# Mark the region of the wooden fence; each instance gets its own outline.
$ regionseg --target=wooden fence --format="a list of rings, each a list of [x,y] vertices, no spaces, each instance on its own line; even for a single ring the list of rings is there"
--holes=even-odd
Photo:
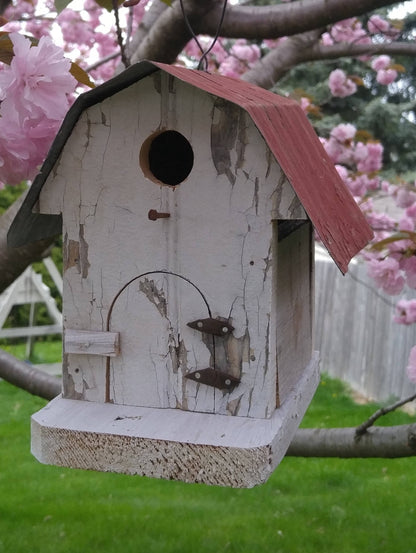
[[[406,370],[410,349],[416,344],[416,325],[404,326],[393,322],[394,306],[399,297],[392,297],[379,290],[367,275],[367,267],[362,263],[352,263],[346,276],[342,275],[327,254],[318,247],[316,258],[315,348],[320,350],[322,371],[345,381],[355,390],[369,398],[377,400],[385,400],[395,398],[404,398],[415,392],[415,385],[408,380]]]

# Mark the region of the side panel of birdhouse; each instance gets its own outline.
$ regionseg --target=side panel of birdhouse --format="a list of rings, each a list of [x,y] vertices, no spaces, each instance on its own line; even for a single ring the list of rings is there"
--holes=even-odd
[[[313,245],[312,226],[309,221],[305,222],[287,234],[283,231],[288,222],[282,222],[278,225],[281,229],[278,244],[277,262],[276,307],[277,318],[276,325],[278,378],[277,385],[277,397],[278,403],[282,403],[300,379],[306,366],[311,362],[313,346],[313,307],[314,297],[313,293],[314,281],[313,271],[314,263],[313,255],[314,249]]]
[[[71,338],[65,341],[64,397],[149,407],[172,407],[186,410],[268,418],[276,408],[276,314],[272,309],[277,264],[275,219],[301,219],[306,217],[293,191],[251,120],[242,110],[160,72],[88,109],[81,117],[40,197],[40,212],[64,213],[64,326]],[[160,182],[165,176],[146,156],[154,138],[174,129],[192,150],[192,162],[187,178],[170,186]],[[233,388],[225,389],[188,377],[208,367],[239,381]],[[206,317],[226,322],[234,328],[227,336],[216,336],[188,325]],[[110,345],[115,334],[120,342],[109,355],[103,355],[94,338],[77,331],[103,332]],[[183,150],[175,141],[178,135],[163,135],[175,139],[169,146],[180,161]],[[169,214],[154,221],[149,212]]]

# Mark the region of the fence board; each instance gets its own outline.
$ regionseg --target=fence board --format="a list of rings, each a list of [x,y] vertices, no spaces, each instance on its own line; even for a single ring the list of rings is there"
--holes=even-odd
[[[344,278],[329,257],[318,247],[316,258],[316,273],[315,346],[321,353],[321,370],[350,384],[352,388],[369,398],[382,401],[393,398],[404,398],[415,392],[415,386],[408,379],[405,371],[411,346],[416,345],[416,325],[404,326],[393,322],[394,306],[399,297],[392,297],[377,289],[373,282],[367,275],[367,269],[364,263],[352,263],[347,274]],[[414,293],[406,298],[416,297]]]

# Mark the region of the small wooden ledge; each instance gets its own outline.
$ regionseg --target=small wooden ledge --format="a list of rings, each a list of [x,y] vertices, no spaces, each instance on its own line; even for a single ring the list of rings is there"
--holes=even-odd
[[[59,396],[32,417],[32,453],[42,463],[76,468],[115,472],[233,487],[251,487],[265,482],[284,456],[316,389],[319,379],[319,354],[314,352],[312,359],[296,386],[270,419],[255,419],[243,417],[188,412],[175,409],[160,409],[97,403],[65,399]]]

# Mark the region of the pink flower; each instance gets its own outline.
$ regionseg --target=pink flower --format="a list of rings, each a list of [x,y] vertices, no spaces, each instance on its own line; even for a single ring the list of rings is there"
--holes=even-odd
[[[410,381],[414,383],[416,383],[416,346],[411,349],[411,351],[409,357],[407,369],[407,375]]]
[[[376,77],[377,82],[384,85],[388,85],[390,84],[397,78],[398,74],[396,70],[394,69],[384,69],[378,71]]]
[[[260,57],[261,53],[259,47],[254,44],[248,44],[245,40],[237,40],[230,50],[230,54],[234,56],[238,59],[250,65],[257,61]]]
[[[375,58],[374,58],[371,64],[372,69],[375,71],[383,70],[389,67],[391,63],[391,59],[389,56],[385,55],[381,55]]]
[[[361,42],[361,39],[366,38],[366,34],[359,20],[355,18],[350,18],[336,23],[332,26],[331,35],[335,42]]]
[[[406,282],[409,287],[416,290],[416,258],[413,254],[413,256],[402,259],[400,263],[401,267],[404,271],[406,276]]]
[[[393,318],[394,322],[401,324],[409,325],[416,322],[416,299],[406,300],[402,299],[397,302],[396,307],[396,313]]]
[[[14,56],[10,65],[0,73],[0,88],[3,98],[7,89],[7,98],[12,97],[20,117],[29,114],[36,117],[45,116],[52,119],[62,119],[68,109],[67,93],[72,92],[76,85],[76,81],[69,72],[71,62],[62,56],[62,50],[54,45],[49,37],[41,37],[37,47],[32,47],[28,39],[17,33],[12,33],[10,37],[14,47]]]
[[[369,19],[367,26],[370,33],[376,34],[377,33],[385,33],[389,31],[390,29],[390,23],[378,15],[372,15]]]
[[[351,124],[347,123],[345,124],[340,124],[333,128],[331,132],[331,137],[335,138],[339,142],[343,143],[351,141],[354,137],[356,133],[356,127]]]
[[[416,219],[416,200],[414,203],[407,208],[406,209],[406,215],[411,218]]]
[[[333,45],[334,43],[334,41],[330,34],[328,32],[321,34],[321,40],[323,45],[326,46]]]
[[[396,199],[396,205],[401,208],[407,208],[413,205],[416,200],[416,192],[412,191],[405,187],[400,187],[397,192]]]
[[[330,73],[329,80],[329,87],[332,95],[336,97],[344,97],[349,96],[353,94],[357,91],[357,85],[340,69],[336,69]]]
[[[391,231],[395,229],[395,224],[396,226],[395,220],[390,217],[384,213],[380,213],[373,211],[366,212],[366,217],[369,224],[376,230],[387,230]]]
[[[0,108],[0,181],[10,184],[16,184],[24,180],[31,179],[44,159],[69,105],[67,95],[74,90],[76,81],[69,72],[70,61],[64,58],[62,51],[54,45],[48,37],[42,37],[37,47],[31,47],[30,40],[14,32],[10,35],[14,48],[14,56],[10,65],[0,71],[0,99],[2,100]]]
[[[355,148],[354,155],[354,159],[356,162],[358,171],[363,172],[369,172],[367,173],[375,172],[380,170],[382,166],[383,147],[380,143],[374,142],[370,142],[365,144],[358,142]]]
[[[373,278],[378,286],[385,292],[391,295],[396,295],[401,292],[405,283],[405,278],[401,275],[399,262],[395,259],[390,257],[389,258],[378,260],[373,259],[368,262],[368,270],[369,276]]]

